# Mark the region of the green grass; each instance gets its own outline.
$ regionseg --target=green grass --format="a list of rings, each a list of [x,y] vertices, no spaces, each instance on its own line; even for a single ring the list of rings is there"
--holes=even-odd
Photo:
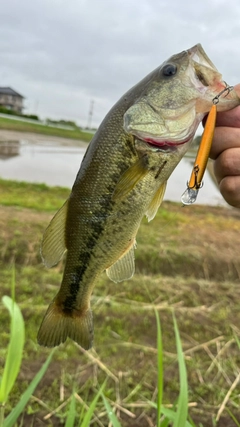
[[[33,184],[25,182],[18,182],[10,180],[6,180],[0,179],[0,195],[1,205],[8,206],[18,206],[18,207],[35,209],[39,211],[53,211],[58,209],[64,202],[68,197],[70,193],[70,189],[66,188],[58,187],[49,187],[44,184]]]
[[[1,380],[0,389],[0,397],[1,409],[3,410],[9,394],[14,384],[19,371],[21,365],[25,333],[23,317],[19,308],[12,298],[5,296],[2,299],[3,305],[7,308],[11,316],[11,326],[10,339],[7,351],[6,360]]]
[[[44,423],[58,427],[66,421],[72,401],[75,413],[77,426],[84,417],[104,381],[109,378],[103,393],[122,427],[149,427],[157,424],[156,408],[148,402],[156,402],[159,385],[156,341],[157,331],[155,309],[159,313],[162,334],[163,392],[160,401],[166,416],[177,408],[176,402],[180,392],[179,367],[172,316],[174,310],[179,330],[188,379],[189,414],[196,426],[213,427],[237,427],[240,421],[239,416],[240,399],[236,379],[239,373],[240,359],[240,290],[239,229],[240,213],[236,210],[197,206],[182,209],[179,204],[165,202],[154,220],[149,224],[144,220],[137,237],[136,262],[136,273],[132,280],[116,285],[103,274],[94,290],[92,300],[95,337],[93,350],[86,352],[70,341],[58,348],[46,375],[27,404],[22,420],[23,425],[40,425]],[[5,409],[7,415],[18,402],[20,397],[49,354],[49,350],[38,346],[36,342],[37,331],[47,306],[58,290],[63,270],[63,261],[55,268],[47,270],[40,262],[39,246],[42,235],[55,210],[59,208],[68,195],[69,190],[28,184],[0,181],[0,190],[5,206],[0,206],[0,287],[2,295],[11,295],[12,261],[16,266],[16,298],[25,320],[25,342],[22,365],[17,383],[13,388]],[[2,367],[9,338],[9,318],[6,310],[1,308],[0,361]],[[94,420],[92,426],[105,426],[109,423],[104,401],[99,397],[92,415]],[[223,410],[216,421],[221,406]]]
[[[13,120],[10,118],[4,118],[0,117],[0,129],[4,129],[8,130],[24,132],[30,132],[48,135],[79,140],[89,142],[92,138],[93,134],[79,130],[78,129],[74,130],[61,129],[53,127],[41,125],[33,123],[23,122],[19,120]]]
[[[54,351],[50,354],[46,361],[22,394],[19,401],[6,418],[4,416],[5,406],[20,369],[22,359],[25,334],[25,328],[22,315],[18,305],[14,300],[15,278],[15,269],[12,283],[12,289],[13,299],[7,296],[2,297],[3,303],[9,311],[11,318],[10,340],[9,345],[6,351],[6,359],[2,377],[0,383],[0,427],[13,427],[19,418],[33,394],[37,386],[42,379],[50,363]],[[174,314],[173,317],[175,334],[177,349],[180,380],[180,389],[177,406],[176,410],[165,409],[162,405],[162,398],[164,378],[162,336],[159,315],[156,309],[155,311],[157,326],[158,383],[157,403],[149,402],[150,406],[156,407],[157,413],[157,427],[167,427],[172,420],[174,422],[173,427],[190,427],[194,424],[187,423],[188,407],[188,394],[187,390],[188,386],[187,381],[186,367],[179,333],[176,320]],[[101,396],[110,422],[112,423],[113,427],[122,427],[115,413],[113,408],[104,394],[106,382],[105,381],[91,403],[84,416],[80,415],[79,427],[88,427],[92,420],[94,411],[100,396]],[[77,418],[75,385],[71,397],[68,413],[66,414],[65,427],[74,427]],[[160,421],[163,414],[164,420]],[[233,420],[236,417],[232,416]]]
[[[25,339],[25,327],[23,317],[20,309],[15,300],[15,269],[13,269],[12,286],[12,298],[5,295],[2,299],[2,303],[9,312],[11,318],[10,325],[10,336],[9,343],[6,349],[3,349],[5,362],[2,375],[0,379],[0,427],[13,427],[21,414],[24,410],[26,405],[34,392],[39,382],[42,378],[51,360],[52,355],[51,353],[46,362],[42,366],[40,370],[35,376],[30,384],[22,394],[20,399],[16,406],[11,408],[11,410],[7,417],[5,417],[5,407],[9,399],[9,394],[10,394],[18,376],[20,369],[23,355],[23,351]]]

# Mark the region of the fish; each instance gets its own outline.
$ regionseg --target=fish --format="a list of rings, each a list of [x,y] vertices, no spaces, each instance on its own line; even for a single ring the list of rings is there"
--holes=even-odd
[[[145,214],[149,221],[154,218],[163,199],[168,178],[188,149],[199,124],[212,107],[214,97],[219,96],[217,110],[222,111],[231,109],[239,105],[240,101],[235,91],[225,91],[226,84],[215,66],[208,57],[201,45],[197,45],[172,56],[144,78],[120,98],[105,117],[88,146],[69,197],[62,207],[55,215],[44,233],[41,245],[41,256],[46,267],[51,267],[57,264],[66,251],[65,267],[60,289],[50,304],[42,321],[37,338],[40,345],[53,347],[65,342],[68,337],[87,350],[93,346],[93,318],[90,302],[92,292],[101,274],[105,271],[110,279],[117,283],[131,278],[135,272],[134,252],[136,245],[136,236],[142,219]]]

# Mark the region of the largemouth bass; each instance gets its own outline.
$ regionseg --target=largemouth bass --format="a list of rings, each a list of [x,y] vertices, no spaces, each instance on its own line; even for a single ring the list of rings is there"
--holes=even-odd
[[[127,92],[113,107],[103,121],[91,142],[84,157],[69,198],[53,218],[44,234],[41,249],[42,258],[47,268],[56,264],[67,250],[65,269],[60,289],[48,308],[38,333],[38,344],[55,347],[70,337],[87,350],[93,345],[93,323],[90,302],[91,293],[100,275],[105,269],[109,278],[115,282],[129,279],[134,273],[134,249],[136,242],[136,235],[142,219],[145,214],[149,221],[153,219],[162,201],[168,178],[187,150],[201,121],[211,108],[213,100],[225,87],[222,77],[199,44],[190,49],[174,55]],[[238,105],[240,101],[233,89],[232,91],[219,98],[218,111],[228,110]]]

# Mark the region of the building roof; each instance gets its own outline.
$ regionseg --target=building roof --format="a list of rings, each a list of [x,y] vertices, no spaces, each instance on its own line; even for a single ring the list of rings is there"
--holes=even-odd
[[[24,98],[24,96],[23,96],[11,88],[9,87],[0,87],[0,94],[4,94],[9,95],[18,96],[22,98]]]

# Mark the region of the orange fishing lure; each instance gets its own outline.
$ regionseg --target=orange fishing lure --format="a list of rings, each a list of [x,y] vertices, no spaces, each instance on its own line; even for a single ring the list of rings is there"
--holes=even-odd
[[[207,119],[199,148],[197,154],[191,176],[186,189],[181,198],[182,203],[185,205],[189,205],[195,202],[198,192],[199,188],[201,188],[203,176],[206,169],[208,159],[213,139],[214,131],[216,122],[217,108],[215,104],[213,104],[209,113]]]

